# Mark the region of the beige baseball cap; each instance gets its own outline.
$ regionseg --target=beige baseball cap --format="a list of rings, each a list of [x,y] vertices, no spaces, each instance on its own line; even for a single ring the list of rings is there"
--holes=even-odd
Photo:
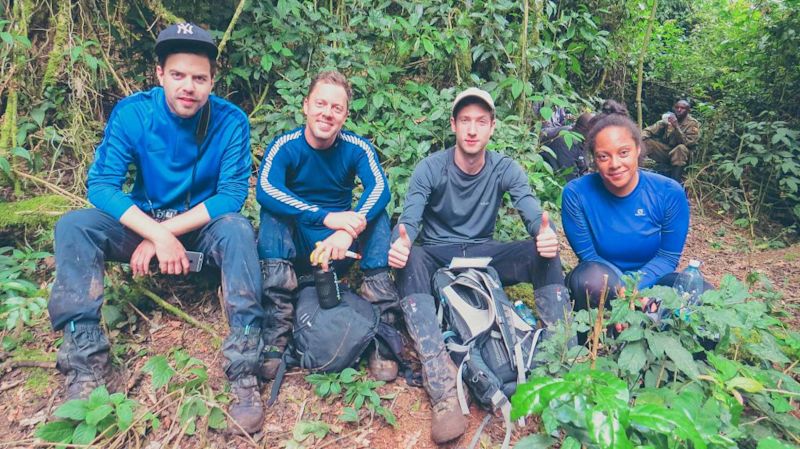
[[[471,97],[478,98],[488,106],[494,115],[495,107],[492,97],[487,91],[474,87],[470,87],[458,94],[453,103],[451,111],[451,115],[454,115],[458,105],[464,100]]]

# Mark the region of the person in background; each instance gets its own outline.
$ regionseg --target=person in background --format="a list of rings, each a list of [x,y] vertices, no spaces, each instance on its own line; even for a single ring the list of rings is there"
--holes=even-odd
[[[589,124],[593,117],[592,113],[583,113],[578,118],[574,126],[564,126],[556,128],[543,128],[540,143],[550,149],[553,153],[542,151],[541,155],[554,171],[565,172],[569,169],[572,169],[563,176],[568,181],[584,175],[589,171],[583,141],[572,139],[571,145],[567,145],[562,131],[570,131],[580,134],[584,141],[588,131]]]
[[[700,123],[690,114],[691,110],[690,103],[686,100],[682,99],[675,102],[672,113],[667,113],[657,122],[643,130],[642,134],[646,156],[652,159],[662,166],[667,167],[667,172],[671,178],[682,184],[683,169],[688,163],[691,152],[698,142],[700,135]]]

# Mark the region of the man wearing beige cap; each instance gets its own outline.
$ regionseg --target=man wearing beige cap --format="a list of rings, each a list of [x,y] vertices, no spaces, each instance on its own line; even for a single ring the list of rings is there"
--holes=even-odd
[[[431,279],[436,270],[449,264],[453,257],[492,257],[491,265],[497,270],[504,285],[528,282],[534,284],[537,310],[540,319],[548,326],[563,318],[570,307],[564,288],[557,238],[530,187],[527,176],[519,164],[509,157],[485,149],[495,129],[495,106],[490,93],[477,88],[469,88],[460,93],[453,103],[450,124],[456,140],[455,146],[432,154],[418,164],[412,176],[405,200],[403,212],[393,232],[388,264],[398,270],[397,281],[406,324],[422,363],[424,385],[432,404],[432,439],[438,444],[460,437],[466,430],[467,422],[458,403],[456,381],[458,370],[448,354],[437,322],[434,298],[431,294]],[[505,192],[509,194],[532,239],[512,242],[496,242],[493,237],[498,212]]]

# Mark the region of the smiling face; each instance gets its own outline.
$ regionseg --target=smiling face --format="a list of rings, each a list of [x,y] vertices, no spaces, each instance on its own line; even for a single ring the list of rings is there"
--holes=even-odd
[[[638,170],[638,161],[640,150],[629,130],[620,126],[609,126],[598,133],[595,138],[594,151],[595,164],[605,186],[612,194],[622,197],[632,192],[638,184],[639,177]]]
[[[493,133],[495,126],[495,121],[490,110],[484,104],[475,102],[462,107],[457,113],[456,117],[451,117],[451,128],[456,136],[456,150],[466,155],[473,156],[479,154],[484,151]]]
[[[347,91],[342,86],[325,82],[318,82],[303,103],[303,111],[306,117],[305,137],[308,143],[315,149],[327,149],[333,145],[348,115],[348,100]]]
[[[189,118],[195,115],[206,103],[213,87],[213,80],[210,60],[204,55],[189,53],[175,53],[168,56],[162,65],[157,66],[156,72],[159,83],[163,86],[167,103],[170,110],[181,118]]]

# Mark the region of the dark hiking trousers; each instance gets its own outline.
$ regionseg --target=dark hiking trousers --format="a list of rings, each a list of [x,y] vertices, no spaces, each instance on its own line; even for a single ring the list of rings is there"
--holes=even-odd
[[[110,215],[97,209],[84,209],[67,213],[57,223],[55,233],[56,278],[52,289],[48,308],[52,325],[55,330],[61,330],[69,323],[98,323],[101,317],[100,311],[103,300],[104,265],[106,261],[129,262],[132,253],[143,239]],[[215,218],[201,228],[186,234],[179,238],[187,250],[203,252],[205,263],[221,270],[223,297],[232,332],[229,338],[249,340],[249,327],[258,328],[259,335],[264,313],[260,303],[261,277],[252,225],[239,213],[228,213]],[[258,365],[257,360],[247,363],[234,362],[234,366],[249,367]],[[239,375],[235,368],[229,375],[232,379]],[[222,346],[228,348],[238,346],[232,343]]]
[[[453,257],[492,257],[491,266],[497,271],[504,286],[508,286],[523,282],[532,283],[536,289],[551,284],[564,284],[560,257],[544,258],[539,255],[533,240],[502,242],[492,241],[474,244],[458,244],[419,246],[412,246],[406,267],[398,271],[397,283],[401,298],[416,293],[431,294],[431,279],[436,270],[448,265]]]

